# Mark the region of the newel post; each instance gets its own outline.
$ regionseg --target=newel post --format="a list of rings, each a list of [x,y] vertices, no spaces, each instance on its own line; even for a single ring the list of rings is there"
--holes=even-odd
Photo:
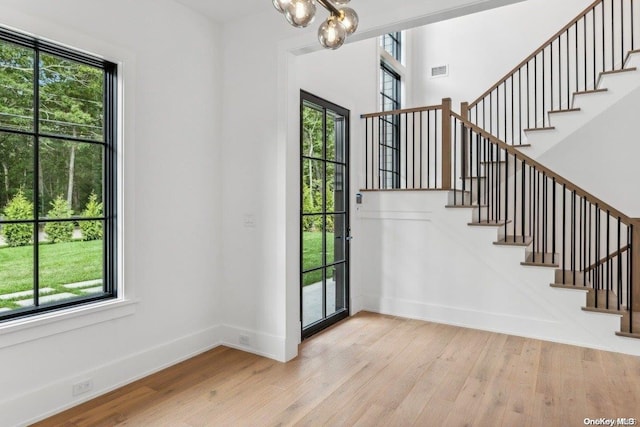
[[[442,101],[442,180],[441,178],[442,185],[442,189],[449,190],[452,188],[452,163],[451,112],[451,105],[452,103],[451,98],[444,98]]]
[[[631,221],[632,232],[631,241],[631,253],[632,257],[631,262],[632,273],[631,286],[631,296],[632,300],[631,305],[634,312],[640,312],[640,219],[636,218]]]

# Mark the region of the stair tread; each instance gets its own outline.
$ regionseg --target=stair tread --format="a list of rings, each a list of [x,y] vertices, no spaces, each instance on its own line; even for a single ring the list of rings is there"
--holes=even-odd
[[[637,337],[640,337],[640,312],[636,311],[633,311],[633,335],[637,335]],[[624,315],[621,321],[621,332],[629,334],[629,317],[630,311],[625,311]]]
[[[549,285],[554,288],[565,289],[576,290],[587,291],[590,289],[585,286],[586,285],[580,284],[576,284],[576,285],[557,283],[553,283]]]
[[[626,72],[636,71],[638,69],[635,67],[631,67],[627,68],[621,68],[623,69],[604,71],[599,74],[601,75],[605,75],[621,73]]]
[[[599,88],[597,89],[588,90],[582,91],[578,91],[574,92],[574,97],[575,95],[579,95],[595,93],[607,92],[608,90],[608,88]]]
[[[466,208],[485,208],[488,206],[486,205],[479,205],[475,204],[471,205],[465,204],[461,204],[463,205],[446,205],[445,208],[453,209]]]
[[[608,314],[617,315],[621,316],[625,314],[625,311],[621,310],[613,309],[600,308],[590,307],[584,306],[586,307],[582,307],[583,312],[584,311],[597,313]]]
[[[625,307],[621,305],[620,311],[618,308],[617,295],[613,291],[599,290],[596,292],[591,287],[587,295],[587,301],[586,306],[591,309],[617,312],[621,311],[625,309]],[[597,302],[595,297],[597,293],[598,297]]]
[[[581,108],[568,108],[570,109],[566,109],[552,110],[547,113],[551,114],[563,113],[572,112],[576,112],[581,111]]]
[[[469,226],[502,226],[506,224],[511,222],[510,220],[508,221],[501,220],[497,221],[496,220],[486,221],[482,220],[484,221],[474,222],[468,223]]]
[[[547,253],[537,252],[535,253],[529,253],[525,261],[521,262],[521,265],[530,266],[553,267],[558,267],[560,257],[555,253],[555,262],[553,261],[554,257],[552,253]]]
[[[513,246],[529,246],[533,239],[529,236],[520,236],[508,235],[503,238],[493,243],[496,245]]]
[[[548,127],[531,128],[525,129],[524,132],[534,132],[541,131],[553,130],[557,129],[553,126],[546,126]]]
[[[620,332],[616,332],[617,337],[618,336],[630,338],[640,339],[640,333],[636,333]]]

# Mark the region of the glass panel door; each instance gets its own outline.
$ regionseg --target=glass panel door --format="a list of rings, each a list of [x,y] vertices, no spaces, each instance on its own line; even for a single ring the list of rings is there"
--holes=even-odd
[[[348,155],[349,111],[306,92],[301,91],[301,256],[301,314],[303,339],[348,316],[349,238],[349,221],[348,202],[349,186]]]

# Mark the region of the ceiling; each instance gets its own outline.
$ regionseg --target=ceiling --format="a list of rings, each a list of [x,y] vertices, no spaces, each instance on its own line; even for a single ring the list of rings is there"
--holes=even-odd
[[[201,13],[220,23],[228,22],[241,17],[266,11],[273,7],[272,2],[268,0],[228,0],[224,1],[218,0],[175,0]]]

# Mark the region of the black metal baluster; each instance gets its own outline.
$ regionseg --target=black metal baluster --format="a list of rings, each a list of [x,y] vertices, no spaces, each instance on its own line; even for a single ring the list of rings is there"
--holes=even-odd
[[[419,167],[419,182],[420,188],[424,188],[423,185],[423,111],[419,111],[419,150],[420,154]],[[428,149],[428,143],[427,145],[427,151]],[[427,113],[428,115],[428,110]]]
[[[551,72],[550,81],[550,94],[551,110],[553,110],[554,100],[554,50],[553,48],[555,40],[550,43],[550,68]],[[558,58],[560,61],[560,49],[558,49]],[[559,45],[560,47],[560,42]]]
[[[536,254],[539,248],[539,236],[538,232],[539,228],[538,226],[539,222],[538,207],[538,201],[539,197],[538,186],[539,182],[537,170],[535,166],[533,167],[534,179],[534,184],[533,191],[534,189],[533,204],[534,225],[533,240],[533,261],[536,262]]]
[[[537,94],[538,96],[537,87],[537,54],[534,58],[534,127],[538,128],[537,127],[537,119],[538,110]]]
[[[521,162],[521,187],[522,193],[521,202],[522,206],[521,209],[521,234],[524,242],[525,237],[526,215],[526,170],[524,158]]]
[[[368,158],[369,136],[369,118],[365,118],[365,163],[365,189],[370,189],[369,185],[368,184],[369,180],[368,169]]]
[[[565,275],[566,269],[566,254],[567,250],[566,245],[566,184],[563,184],[562,197],[562,283],[566,285],[566,279]]]
[[[542,222],[541,226],[542,230],[542,262],[546,264],[546,254],[548,249],[547,244],[547,221],[548,217],[547,212],[548,208],[547,203],[547,181],[546,172],[542,172],[542,182],[543,186],[542,191]]]
[[[610,213],[611,212],[607,211],[606,232],[606,281],[606,308],[609,309],[609,292],[611,291],[610,272]]]
[[[569,106],[569,97],[571,81],[571,59],[569,56],[569,29],[567,28],[566,36],[567,50],[567,109]],[[560,108],[558,109],[562,109],[562,99],[560,99]]]
[[[621,308],[622,290],[622,257],[621,234],[621,219],[619,216],[617,219],[617,246],[619,251],[617,258],[617,309],[619,312]]]
[[[571,256],[571,269],[573,277],[573,286],[577,285],[576,284],[576,235],[575,229],[576,225],[576,190],[572,191],[571,210],[571,249],[572,247]]]
[[[519,81],[519,95],[518,99],[519,105],[519,123],[518,144],[521,145],[522,143],[522,114],[523,110],[522,101],[522,69],[521,67],[518,71]]]
[[[556,253],[556,181],[555,176],[552,181],[552,237],[551,235],[552,241],[552,264],[556,263],[555,255]]]
[[[454,134],[453,143],[453,175],[454,187],[457,188],[458,175],[457,173],[458,163],[457,158],[458,160],[457,150],[458,152],[457,127],[458,127],[457,122],[457,118],[453,117],[454,122],[453,127]],[[465,175],[463,170],[462,175],[462,187],[463,201],[462,205],[464,205],[464,196],[466,188]],[[461,169],[465,169],[463,165],[461,165]],[[460,150],[465,150],[462,146]]]

